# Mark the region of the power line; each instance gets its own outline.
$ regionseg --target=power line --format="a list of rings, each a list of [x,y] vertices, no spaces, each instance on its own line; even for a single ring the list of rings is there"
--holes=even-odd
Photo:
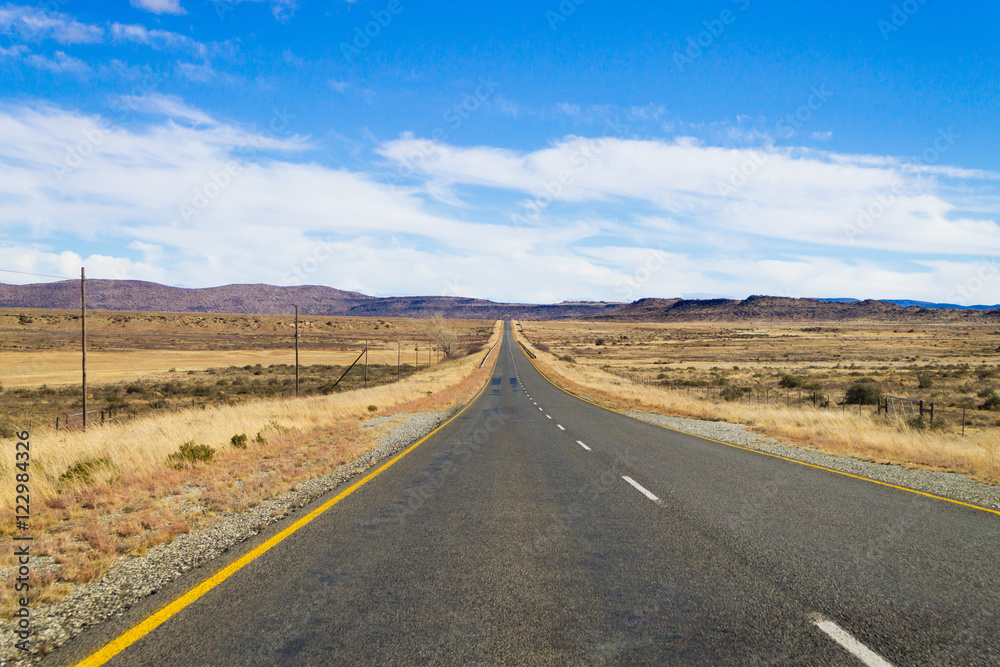
[[[5,269],[0,268],[0,272],[12,273],[17,274],[33,276],[42,277],[55,278],[65,280],[74,280],[76,279],[64,276],[59,276],[47,274],[40,274],[21,271]]]

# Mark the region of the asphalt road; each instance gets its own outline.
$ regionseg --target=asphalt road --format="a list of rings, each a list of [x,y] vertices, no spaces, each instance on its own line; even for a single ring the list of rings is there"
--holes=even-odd
[[[493,382],[465,412],[394,465],[117,654],[109,665],[572,664],[696,664],[965,665],[1000,664],[1000,516],[730,447],[630,419],[570,396],[542,378],[506,333]],[[52,664],[73,664],[211,572],[196,574],[50,655]]]

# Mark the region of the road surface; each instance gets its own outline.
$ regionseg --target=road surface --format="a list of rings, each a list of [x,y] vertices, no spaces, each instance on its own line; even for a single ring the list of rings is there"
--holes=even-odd
[[[537,664],[817,665],[1000,664],[1000,517],[994,514],[743,450],[637,421],[573,397],[542,377],[512,340],[508,324],[491,384],[464,412],[383,472],[149,630],[133,631],[110,665],[144,665]],[[97,627],[51,655],[51,664],[75,664],[226,564],[219,562],[134,607],[124,618]],[[233,561],[269,537],[264,535],[232,556]]]

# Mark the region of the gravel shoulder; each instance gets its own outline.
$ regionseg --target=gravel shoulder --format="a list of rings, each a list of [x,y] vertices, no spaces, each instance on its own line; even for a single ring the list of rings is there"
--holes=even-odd
[[[829,455],[805,447],[789,445],[771,437],[759,435],[746,426],[722,422],[715,422],[669,416],[647,412],[631,411],[626,414],[636,419],[692,434],[777,455],[839,471],[995,510],[1000,510],[1000,487],[976,482],[964,474],[935,471],[869,462],[854,458]]]
[[[432,431],[456,412],[459,408],[449,410],[417,414],[401,413],[368,420],[362,427],[380,430],[375,448],[324,476],[299,484],[297,489],[263,502],[249,511],[227,515],[216,525],[178,536],[173,542],[153,547],[143,557],[123,557],[99,580],[75,587],[66,597],[57,603],[32,607],[30,651],[27,655],[15,648],[16,639],[14,621],[0,621],[0,667],[35,664],[40,660],[39,646],[51,651],[89,627],[113,617],[122,615],[136,602],[152,594],[193,568],[200,567],[242,542],[259,534],[267,525],[284,520],[293,520],[288,515],[381,462]]]

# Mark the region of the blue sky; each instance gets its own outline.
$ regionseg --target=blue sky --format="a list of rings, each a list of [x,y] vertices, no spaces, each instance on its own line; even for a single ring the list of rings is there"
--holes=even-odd
[[[92,277],[144,279],[193,288],[231,283],[322,284],[379,295],[452,294],[511,301],[630,300],[642,297],[774,295],[922,299],[967,304],[1000,302],[1000,138],[997,131],[1000,8],[994,3],[925,1],[810,3],[727,0],[662,7],[660,3],[571,0],[535,3],[424,3],[407,0],[136,0],[112,3],[48,0],[39,4],[0,4],[0,269],[73,277],[84,264]],[[3,283],[36,282],[38,277],[0,272]]]

